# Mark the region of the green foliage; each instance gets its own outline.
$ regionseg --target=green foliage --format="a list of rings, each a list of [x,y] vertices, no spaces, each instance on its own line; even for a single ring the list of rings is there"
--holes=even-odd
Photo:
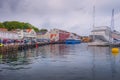
[[[33,26],[32,28],[37,32],[39,32],[39,29]]]
[[[0,28],[5,28],[5,27],[1,22],[0,24]]]
[[[49,30],[45,29],[41,29],[40,32],[47,32]]]
[[[27,23],[16,21],[4,21],[6,22],[0,23],[0,27],[2,27],[6,28],[10,31],[16,29],[31,29],[29,28],[33,29],[37,32],[40,30],[36,27],[35,27],[29,23]]]

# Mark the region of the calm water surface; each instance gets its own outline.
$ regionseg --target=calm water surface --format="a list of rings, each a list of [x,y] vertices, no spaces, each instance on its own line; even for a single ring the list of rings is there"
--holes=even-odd
[[[88,47],[87,44],[66,45],[64,45],[66,44],[58,44],[54,45],[49,45],[40,47],[36,49],[22,50],[24,51],[11,53],[10,52],[6,54],[0,54],[0,80],[119,80],[120,78],[120,54],[112,54],[111,52],[111,48],[107,47]]]

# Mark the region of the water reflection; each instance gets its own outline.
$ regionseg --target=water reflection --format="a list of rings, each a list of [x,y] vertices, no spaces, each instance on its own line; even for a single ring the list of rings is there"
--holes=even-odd
[[[8,52],[10,53],[0,54],[0,64],[4,64],[9,66],[2,68],[3,69],[15,70],[26,69],[30,69],[30,66],[29,68],[25,68],[25,66],[23,67],[19,65],[27,65],[32,64],[34,59],[47,58],[61,57],[59,56],[64,57],[63,55],[69,54],[64,51],[68,49],[64,49],[68,47],[65,45],[51,45],[47,46],[44,46],[37,48],[25,50],[18,52],[11,52],[13,53]]]
[[[118,74],[120,74],[120,72],[119,72],[120,70],[119,71],[120,66],[120,65],[117,64],[120,64],[120,58],[119,60],[120,57],[119,52],[112,53],[112,56],[113,54],[111,62],[112,74],[112,79],[114,80],[115,79],[119,79],[118,76]]]
[[[0,54],[0,74],[1,80],[28,80],[26,79],[33,80],[40,80],[38,79],[45,80],[107,80],[105,79],[114,80],[119,80],[120,76],[120,54],[118,53],[116,57],[115,55],[117,54],[113,54],[110,47],[89,47],[85,44],[68,45],[62,44],[57,44],[55,45],[48,45],[37,48],[32,49],[24,50],[20,52],[8,53],[4,54]],[[4,77],[7,76],[8,76],[8,78]]]
[[[52,45],[41,47],[39,47],[37,52],[39,52],[39,53],[42,58],[46,58],[59,57],[64,57],[62,56],[69,54],[65,52],[67,51],[64,51],[68,49],[66,45],[61,45],[63,44],[60,45]]]
[[[113,48],[107,47],[90,47],[90,51],[92,51],[93,55],[93,64],[92,62],[93,66],[92,70],[93,74],[93,80],[105,79],[114,80],[118,80],[120,77],[118,75],[120,74],[120,70],[116,69],[119,67],[120,67],[120,57],[119,53],[112,53],[111,49]]]

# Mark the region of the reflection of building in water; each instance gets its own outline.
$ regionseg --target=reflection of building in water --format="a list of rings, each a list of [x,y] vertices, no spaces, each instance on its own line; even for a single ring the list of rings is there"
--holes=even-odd
[[[68,49],[70,49],[68,48],[70,47],[66,48],[66,45],[60,44],[56,44],[54,45],[48,45],[41,47],[39,47],[39,52],[40,56],[44,58],[49,57],[58,57],[63,56],[67,53],[64,52]]]
[[[17,53],[18,52],[14,52],[10,53],[1,54],[0,53],[1,57],[2,62],[6,62],[4,63],[16,61],[18,60]]]
[[[9,53],[11,52],[8,53],[0,54],[1,56],[1,63],[9,63],[11,65],[17,64],[18,65],[15,66],[19,65],[22,63],[29,63],[30,62],[29,57],[33,57],[31,56],[32,54],[35,55],[32,53],[27,53],[29,52],[25,50],[21,52],[15,52]],[[20,63],[20,64],[19,64],[17,63]]]
[[[45,45],[47,46],[43,46],[38,48],[39,50],[39,56],[41,56],[43,58],[50,57],[50,52],[49,54],[50,50],[49,46],[51,45]]]
[[[57,45],[50,45],[50,52],[51,54],[52,52],[51,57],[57,56],[59,52],[59,46]]]
[[[119,80],[119,78],[120,78],[118,74],[120,73],[118,73],[119,71],[119,66],[117,65],[120,65],[119,60],[120,62],[120,57],[119,52],[117,53],[111,53],[111,58],[110,56],[111,60],[111,65],[112,75],[112,79],[114,80],[118,79],[117,80]]]
[[[66,47],[66,45],[62,44],[56,44],[54,45],[48,45],[37,48],[25,50],[13,53],[11,53],[1,54],[0,57],[1,60],[6,63],[9,62],[10,62],[10,64],[16,63],[15,64],[17,63],[19,65],[18,63],[21,63],[19,64],[23,63],[27,63],[27,64],[31,62],[31,60],[39,56],[39,58],[52,58],[61,57],[65,57],[63,56],[69,53],[66,53],[66,49],[67,50],[69,51],[71,47]]]
[[[22,51],[18,54],[20,58],[21,57],[26,58],[35,57],[40,56],[38,54],[39,48],[35,49],[37,48],[33,48],[33,49],[24,50]]]
[[[5,63],[3,64],[7,66],[2,66],[1,69],[11,70],[15,70],[26,69],[30,69],[30,67],[23,66],[26,65],[31,64],[31,60],[29,59],[27,59],[26,54],[28,53],[24,52],[26,53],[22,52],[24,53],[19,52],[15,52],[14,54],[13,52],[11,53],[1,54],[2,56],[0,60],[0,64],[1,64]]]
[[[61,45],[51,45],[50,48],[50,52],[52,53],[51,56],[53,57],[58,56],[62,56],[66,54],[65,51],[67,49],[65,45],[59,44]]]

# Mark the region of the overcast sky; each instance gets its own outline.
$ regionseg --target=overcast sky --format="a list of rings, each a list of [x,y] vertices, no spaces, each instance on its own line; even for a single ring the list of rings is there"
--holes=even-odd
[[[98,26],[110,26],[111,16],[111,12],[114,7],[115,11],[115,30],[116,28],[119,32],[120,30],[120,0],[0,0],[0,22],[7,21],[17,21],[28,22],[35,26],[39,28],[45,28],[49,29],[56,28],[62,29],[80,34],[81,35],[89,35],[92,28],[93,22],[93,17],[92,19],[93,13],[93,5],[97,6],[96,7],[96,16],[95,25]]]

